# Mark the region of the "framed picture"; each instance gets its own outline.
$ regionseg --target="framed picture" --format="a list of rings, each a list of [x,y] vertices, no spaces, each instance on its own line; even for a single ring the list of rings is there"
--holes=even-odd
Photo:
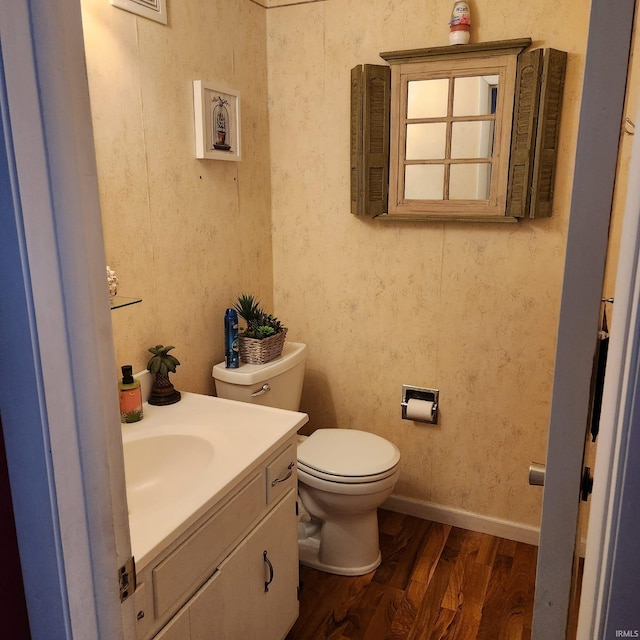
[[[236,161],[241,160],[240,118],[240,95],[238,91],[206,83],[202,81],[193,81],[196,158]]]
[[[167,21],[166,0],[110,0],[112,5],[130,12],[161,23],[166,25]]]

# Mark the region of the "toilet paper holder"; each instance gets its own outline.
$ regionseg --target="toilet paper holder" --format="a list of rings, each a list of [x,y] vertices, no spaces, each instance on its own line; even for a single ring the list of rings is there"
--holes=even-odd
[[[439,389],[417,387],[409,385],[402,385],[402,400],[401,404],[402,414],[402,419],[423,422],[433,424],[438,424]],[[430,419],[426,418],[424,419],[407,416],[407,407],[410,399],[414,399],[432,403]]]

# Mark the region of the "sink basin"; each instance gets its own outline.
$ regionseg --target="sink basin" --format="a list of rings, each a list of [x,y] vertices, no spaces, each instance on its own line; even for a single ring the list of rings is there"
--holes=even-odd
[[[122,425],[125,477],[132,551],[138,568],[142,569],[159,551],[175,540],[224,499],[227,494],[258,460],[270,454],[309,419],[305,414],[196,394],[183,392],[181,402],[161,407],[145,404],[143,421]]]
[[[214,460],[214,446],[210,441],[198,435],[184,434],[168,434],[143,437],[125,442],[124,447],[125,472],[129,513],[142,515],[147,511],[155,509],[157,504],[178,499],[191,490],[204,480],[209,466]]]

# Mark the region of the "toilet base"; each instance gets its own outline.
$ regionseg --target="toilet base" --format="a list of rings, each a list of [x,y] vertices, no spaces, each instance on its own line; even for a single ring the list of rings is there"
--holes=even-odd
[[[357,576],[366,574],[376,569],[381,564],[381,556],[380,551],[374,562],[365,566],[344,568],[346,567],[333,566],[322,563],[319,558],[319,553],[320,541],[319,536],[298,540],[299,556],[300,563],[305,566],[328,573],[347,576]]]
[[[330,564],[322,561],[321,556],[322,524],[316,520],[298,524],[298,546],[300,563],[305,566],[332,574],[348,576],[358,576],[366,574],[376,569],[381,564],[381,554],[376,544],[377,554],[367,553],[364,563],[356,562],[352,565],[347,566]],[[377,525],[375,531],[377,539]]]

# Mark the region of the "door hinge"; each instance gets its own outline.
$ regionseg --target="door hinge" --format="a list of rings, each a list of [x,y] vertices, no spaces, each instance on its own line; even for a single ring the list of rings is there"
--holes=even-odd
[[[593,478],[590,467],[584,466],[581,483],[581,500],[586,502],[593,490]]]
[[[120,597],[121,603],[125,600],[135,591],[136,585],[136,580],[135,561],[132,555],[125,563],[125,564],[118,569],[118,576]]]

